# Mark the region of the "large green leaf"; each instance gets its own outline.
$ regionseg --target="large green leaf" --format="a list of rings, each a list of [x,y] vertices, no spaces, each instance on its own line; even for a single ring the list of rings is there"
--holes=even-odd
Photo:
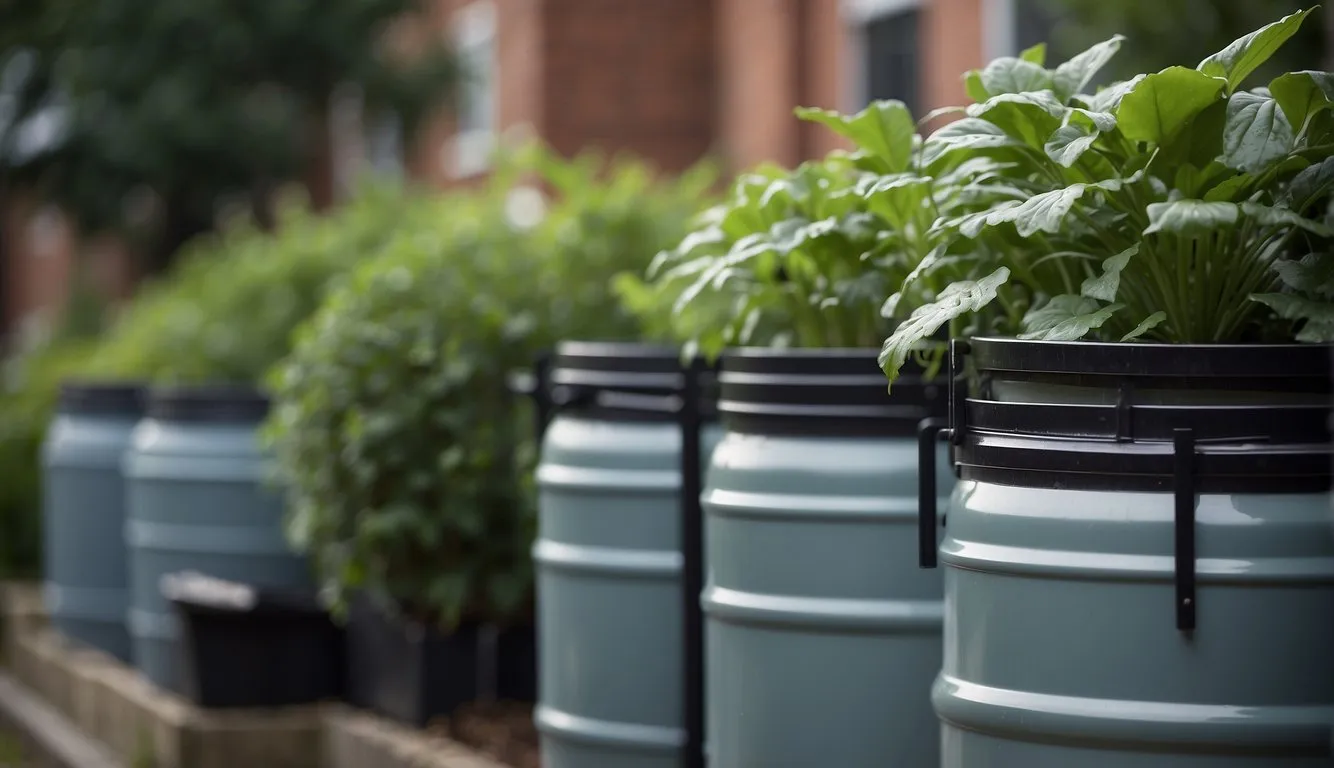
[[[1067,187],[1032,196],[1016,206],[992,211],[987,220],[988,226],[995,226],[1009,222],[1014,223],[1020,236],[1027,238],[1038,232],[1056,233],[1060,231],[1063,221],[1075,204],[1089,188],[1086,184],[1076,184]]]
[[[1311,116],[1330,107],[1334,100],[1334,73],[1318,71],[1298,71],[1284,74],[1274,79],[1269,86],[1270,93],[1278,103],[1294,129],[1301,131]]]
[[[1322,237],[1329,237],[1334,236],[1334,232],[1323,223],[1304,217],[1289,209],[1282,207],[1265,205],[1248,201],[1240,204],[1240,210],[1245,216],[1258,223],[1266,226],[1288,228],[1295,227]]]
[[[1266,62],[1300,27],[1313,8],[1294,13],[1244,36],[1231,43],[1221,51],[1206,58],[1196,68],[1205,75],[1225,79],[1229,93],[1234,92],[1252,72]]]
[[[1334,157],[1328,157],[1319,163],[1307,167],[1297,174],[1288,185],[1281,199],[1289,207],[1295,210],[1304,210],[1322,196],[1327,194],[1334,186]]]
[[[1052,74],[1039,64],[1017,58],[1004,57],[994,60],[981,70],[980,75],[981,82],[986,91],[993,96],[1004,94],[1013,94],[1047,90],[1052,88],[1053,80]]]
[[[1117,82],[1106,87],[1085,99],[1091,110],[1114,113],[1126,95],[1134,90],[1148,75],[1140,74],[1129,80]]]
[[[1288,154],[1292,150],[1295,137],[1290,123],[1274,99],[1240,90],[1231,96],[1228,103],[1224,137],[1223,161],[1228,167],[1251,173],[1260,173]]]
[[[1007,281],[1010,273],[1007,267],[1001,267],[979,281],[967,280],[954,283],[944,289],[933,302],[917,307],[884,343],[878,359],[879,364],[892,382],[919,342],[930,337],[944,324],[965,314],[978,311],[995,299],[998,288]]]
[[[1160,145],[1168,144],[1200,113],[1219,100],[1225,83],[1221,80],[1183,67],[1172,67],[1147,76],[1123,97],[1115,113],[1122,132],[1130,140],[1151,142]]]
[[[1251,299],[1270,307],[1280,318],[1296,321],[1306,321],[1303,327],[1296,335],[1297,341],[1310,342],[1325,342],[1334,341],[1334,303],[1309,299],[1291,294],[1277,293],[1251,294]]]
[[[1069,341],[1083,338],[1091,330],[1101,327],[1123,305],[1113,304],[1104,307],[1096,300],[1084,296],[1068,295],[1059,295],[1054,297],[1041,308],[1028,312],[1023,319],[1024,332],[1018,335],[1021,340]]]
[[[1326,252],[1308,254],[1299,260],[1284,259],[1275,263],[1274,267],[1284,284],[1295,290],[1324,297],[1328,299],[1334,299],[1334,254]]]
[[[931,187],[931,179],[908,174],[897,174],[879,178],[865,188],[863,195],[870,210],[884,219],[896,229],[901,229],[915,217],[930,193]]]
[[[932,166],[938,159],[947,154],[958,151],[1001,148],[1022,146],[1021,142],[1009,136],[998,126],[983,119],[972,117],[965,117],[947,124],[935,132],[923,142],[922,161],[925,166]]]
[[[1166,313],[1163,311],[1158,311],[1151,314],[1137,325],[1135,328],[1125,334],[1119,341],[1123,342],[1131,341],[1140,337],[1166,320]]]
[[[1053,134],[1044,147],[1046,154],[1054,161],[1065,167],[1072,167],[1084,153],[1090,149],[1101,133],[1096,128],[1082,123],[1068,122]]]
[[[1103,269],[1102,274],[1088,278],[1081,284],[1081,295],[1109,303],[1116,300],[1119,289],[1121,273],[1129,263],[1130,259],[1138,253],[1139,245],[1137,244],[1103,261],[1102,265]]]
[[[1221,202],[1209,202],[1192,199],[1184,199],[1171,202],[1150,204],[1147,209],[1150,224],[1144,231],[1145,235],[1157,233],[1171,233],[1187,237],[1209,234],[1222,228],[1236,224],[1240,214],[1239,206],[1235,203]]]
[[[1053,75],[1053,88],[1058,98],[1064,101],[1079,93],[1117,52],[1125,38],[1119,34],[1111,38],[1095,45],[1058,66]]]
[[[907,170],[911,164],[915,133],[915,123],[908,108],[899,100],[884,100],[874,102],[856,114],[849,117],[834,111],[815,108],[798,108],[795,113],[801,118],[821,123],[851,140],[859,147],[884,160],[889,172],[895,173]]]
[[[1019,59],[1033,63],[1039,66],[1045,66],[1047,47],[1046,43],[1038,43],[1021,52]]]
[[[1033,148],[1042,149],[1054,132],[1060,127],[1069,111],[1054,95],[1047,91],[1027,93],[1006,93],[995,96],[982,103],[969,106],[966,113],[971,117],[980,118],[999,127],[1008,135]]]

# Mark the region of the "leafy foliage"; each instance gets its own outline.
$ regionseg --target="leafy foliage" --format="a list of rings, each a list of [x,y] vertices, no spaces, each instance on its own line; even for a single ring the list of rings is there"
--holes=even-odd
[[[277,404],[266,428],[289,499],[289,539],[311,555],[336,607],[354,590],[370,590],[412,617],[449,629],[461,621],[513,619],[531,597],[530,547],[533,522],[531,416],[506,390],[507,375],[562,338],[631,339],[641,336],[634,306],[623,309],[611,285],[616,276],[642,271],[647,255],[680,237],[690,212],[711,179],[705,166],[675,182],[654,181],[651,168],[625,157],[608,164],[594,154],[564,161],[535,144],[502,158],[496,173],[482,189],[448,195],[428,205],[429,212],[374,253],[299,332],[295,348],[270,377]]]
[[[138,236],[157,238],[168,252],[192,235],[211,229],[218,208],[235,201],[262,213],[275,186],[302,178],[319,152],[331,95],[344,84],[359,87],[370,110],[399,114],[407,134],[450,94],[458,74],[453,57],[441,44],[418,45],[410,52],[389,43],[393,25],[424,8],[418,0],[191,0],[105,0],[92,4],[61,0],[0,3],[0,105],[0,179],[33,186],[74,215],[83,230],[130,229]]]
[[[114,323],[87,363],[89,374],[137,378],[166,383],[224,381],[258,384],[268,369],[289,351],[292,330],[316,310],[328,287],[368,253],[377,249],[399,230],[410,229],[426,215],[439,212],[427,206],[428,197],[403,188],[367,186],[333,216],[320,216],[294,195],[283,208],[277,233],[267,233],[242,220],[221,232],[191,242],[174,270],[144,288]]]
[[[919,269],[924,262],[939,258],[939,241],[930,230],[931,222],[943,212],[953,212],[959,197],[934,192],[931,179],[921,175],[921,140],[913,133],[913,118],[899,101],[881,101],[847,117],[823,110],[799,110],[801,117],[819,122],[858,143],[861,152],[837,152],[790,170],[768,165],[738,177],[726,200],[700,214],[694,230],[674,248],[660,253],[650,268],[650,280],[660,295],[674,295],[677,319],[707,356],[731,345],[762,344],[847,347],[874,346],[887,330],[898,297],[884,303],[884,295],[901,283],[908,292],[934,290],[934,280]]]
[[[1170,342],[1215,342],[1286,339],[1334,340],[1334,296],[1321,278],[1331,257],[1331,188],[1334,184],[1334,108],[1326,72],[1288,73],[1272,81],[1269,88],[1242,89],[1250,76],[1301,27],[1305,10],[1261,28],[1191,68],[1175,66],[1087,93],[1079,92],[1122,43],[1116,36],[1052,70],[1022,58],[1002,58],[968,77],[975,102],[964,109],[966,117],[927,137],[921,151],[936,196],[959,194],[966,199],[956,213],[943,212],[931,225],[928,236],[958,258],[927,261],[921,272],[950,287],[918,305],[885,343],[881,362],[892,379],[906,358],[941,324],[950,323],[952,336],[996,331],[1032,339],[1156,340]],[[946,172],[964,177],[943,183]]]
[[[341,605],[349,590],[364,589],[391,597],[404,613],[449,629],[462,620],[505,620],[530,596],[529,557],[532,516],[519,476],[529,463],[524,434],[530,424],[505,387],[507,373],[528,363],[544,342],[530,263],[519,236],[497,221],[497,214],[456,198],[439,209],[441,223],[460,216],[462,222],[399,236],[341,287],[299,333],[295,350],[270,379],[277,401],[268,430],[289,498],[289,537],[299,548],[310,552],[330,594]]]

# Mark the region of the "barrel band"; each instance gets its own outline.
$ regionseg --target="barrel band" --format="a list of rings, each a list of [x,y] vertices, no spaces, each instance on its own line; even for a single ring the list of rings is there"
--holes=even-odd
[[[612,576],[670,579],[680,576],[682,557],[678,551],[644,550],[578,545],[542,539],[534,544],[532,550],[533,559],[540,567],[553,570]]]
[[[537,705],[534,712],[534,723],[543,736],[600,747],[608,747],[656,753],[672,752],[681,749],[686,741],[683,729],[663,726],[609,721],[580,716],[558,710],[545,705]]]
[[[44,602],[48,611],[53,617],[104,622],[123,622],[128,602],[128,591],[123,588],[76,587],[48,581],[44,584],[43,591]]]
[[[125,523],[125,540],[127,545],[137,549],[219,554],[229,554],[260,556],[288,556],[292,553],[277,522],[273,527],[214,526],[170,524],[153,521],[130,519]]]
[[[701,606],[710,619],[725,622],[821,631],[836,630],[869,632],[883,634],[940,633],[945,619],[943,602],[938,600],[923,601],[814,597],[762,594],[708,585],[701,596]]]
[[[1246,706],[1101,699],[1020,691],[977,684],[942,673],[933,685],[932,702],[938,717],[947,725],[995,737],[1022,741],[1096,745],[1105,751],[1111,744],[1126,748],[1235,754],[1333,756],[1330,731],[1334,706]]]
[[[873,496],[825,495],[739,491],[710,487],[705,492],[701,501],[709,516],[718,517],[769,520],[824,522],[845,521],[866,521],[891,522],[916,525],[918,517],[918,501],[916,497],[879,495]],[[939,499],[941,506],[949,504],[948,497]]]
[[[593,493],[620,493],[655,494],[679,492],[681,483],[680,472],[673,470],[616,470],[543,463],[537,469],[536,480],[539,487],[545,490],[564,490]]]
[[[1174,559],[1171,554],[1158,555],[1073,551],[962,541],[951,536],[941,546],[940,559],[950,566],[972,572],[1013,575],[1037,578],[1069,578],[1170,583],[1175,578]],[[1297,584],[1334,584],[1334,557],[1215,558],[1201,557],[1196,560],[1195,571],[1200,582],[1210,584],[1260,585]]]

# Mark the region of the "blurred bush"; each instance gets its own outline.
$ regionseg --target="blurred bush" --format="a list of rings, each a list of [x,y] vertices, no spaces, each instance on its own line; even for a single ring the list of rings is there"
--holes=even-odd
[[[328,593],[340,607],[350,591],[365,589],[418,620],[449,629],[461,621],[520,621],[532,595],[530,548],[535,518],[530,482],[534,451],[530,411],[505,389],[508,374],[531,363],[537,353],[564,338],[627,340],[644,337],[645,325],[612,291],[617,275],[641,274],[653,254],[682,238],[693,210],[706,198],[712,171],[702,166],[676,180],[655,180],[652,168],[625,157],[608,162],[591,153],[566,161],[535,144],[502,159],[488,186],[478,191],[444,197],[425,229],[402,232],[337,291],[299,333],[293,352],[271,375],[276,406],[266,428],[289,499],[289,538],[313,558]]]

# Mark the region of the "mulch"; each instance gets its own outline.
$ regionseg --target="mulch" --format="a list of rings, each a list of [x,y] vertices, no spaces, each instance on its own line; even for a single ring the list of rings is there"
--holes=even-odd
[[[540,749],[538,735],[532,719],[533,704],[521,702],[479,702],[466,705],[450,716],[433,723],[433,729],[462,744],[514,768],[541,768]]]

